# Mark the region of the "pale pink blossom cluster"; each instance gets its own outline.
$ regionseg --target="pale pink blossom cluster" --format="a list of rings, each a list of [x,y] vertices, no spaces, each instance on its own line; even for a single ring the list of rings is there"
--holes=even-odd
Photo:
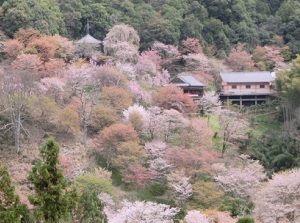
[[[167,148],[165,142],[157,141],[150,141],[152,142],[147,142],[145,145],[145,149],[147,152],[149,156],[149,157],[153,158],[157,158],[163,156]]]
[[[224,191],[233,192],[237,196],[241,198],[245,198],[252,199],[257,192],[262,182],[262,181],[266,180],[266,175],[263,166],[256,160],[249,159],[248,156],[243,155],[239,158],[243,159],[242,163],[237,166],[230,166],[226,168],[219,172],[215,179]]]
[[[127,89],[134,97],[137,102],[141,102],[143,101],[147,103],[151,103],[151,94],[146,91],[143,89],[141,87],[138,83],[137,81],[133,80],[132,82],[131,80],[127,86]]]
[[[148,84],[152,86],[162,86],[168,83],[169,78],[170,76],[168,71],[163,69],[161,69],[161,58],[157,55],[158,54],[154,51],[149,50],[142,53],[139,58],[137,63],[135,66],[135,70],[138,78]]]
[[[188,212],[184,219],[184,222],[187,223],[211,223],[213,222],[212,219],[211,219],[205,215],[200,212],[196,210],[192,210]]]
[[[135,104],[129,107],[125,110],[123,112],[124,120],[125,122],[129,122],[130,116],[133,113],[137,113],[141,116],[143,120],[146,120],[148,117],[148,113],[144,107],[138,104]]]
[[[152,47],[153,50],[156,51],[161,58],[166,59],[174,58],[178,56],[179,56],[179,52],[177,48],[178,47],[176,47],[172,45],[167,45],[161,42],[154,42],[153,46]]]
[[[256,195],[254,202],[255,206],[254,211],[254,215],[257,221],[257,222],[266,223],[282,222],[289,223],[295,223],[300,222],[300,169],[294,169],[284,172],[278,173],[273,175],[271,180],[263,185],[260,191]]]
[[[187,127],[189,123],[188,119],[184,117],[181,113],[176,110],[172,109],[168,110],[162,110],[159,108],[154,106],[148,109],[149,114],[147,120],[145,120],[146,124],[146,127],[144,131],[144,134],[149,135],[153,139],[155,138],[164,139],[166,142],[168,139],[174,131]]]
[[[211,71],[212,69],[209,59],[202,53],[198,53],[200,54],[193,54],[183,55],[183,57],[185,64],[186,69],[190,71],[203,70],[207,72]]]
[[[157,157],[157,158],[149,160],[148,162],[149,164],[149,170],[151,174],[153,180],[156,181],[161,181],[166,178],[166,177],[170,170],[172,166],[162,157]]]
[[[115,215],[109,219],[108,223],[143,223],[173,223],[175,215],[179,212],[179,208],[173,208],[168,205],[163,204],[159,204],[151,202],[139,201],[129,202],[131,201],[124,201],[122,204],[122,208],[116,211]]]
[[[172,184],[172,186],[174,190],[176,203],[180,206],[182,206],[192,195],[192,186],[190,182],[188,181],[191,180],[187,177],[183,177],[179,179],[178,180],[176,183]]]

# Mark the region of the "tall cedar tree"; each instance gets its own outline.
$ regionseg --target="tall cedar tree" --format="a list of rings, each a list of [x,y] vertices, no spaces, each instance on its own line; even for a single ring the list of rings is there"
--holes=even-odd
[[[41,160],[36,161],[29,175],[29,179],[34,186],[35,191],[35,195],[29,197],[30,202],[35,206],[35,213],[37,218],[41,221],[54,223],[58,222],[62,218],[66,218],[74,206],[77,199],[77,195],[74,190],[70,191],[66,191],[67,183],[66,179],[64,179],[62,170],[58,168],[59,160],[58,161],[59,149],[59,145],[55,141],[53,137],[49,137],[42,145],[40,149],[40,154],[42,158],[42,162]]]
[[[14,187],[12,184],[11,179],[7,170],[6,166],[0,164],[0,223],[15,223],[28,222],[28,218],[29,214],[28,210],[25,205],[20,203],[19,198],[14,192]]]

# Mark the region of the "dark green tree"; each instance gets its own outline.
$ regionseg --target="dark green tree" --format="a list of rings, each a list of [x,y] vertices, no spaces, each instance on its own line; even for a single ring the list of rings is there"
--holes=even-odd
[[[111,8],[100,3],[95,3],[91,4],[83,4],[81,15],[82,30],[81,30],[85,35],[86,29],[87,19],[89,19],[89,31],[91,35],[98,39],[103,40],[109,30],[113,25],[113,23],[112,19],[110,15],[114,14],[114,10]]]
[[[61,12],[63,13],[64,21],[68,37],[72,37],[73,38],[78,39],[83,36],[86,32],[82,32],[83,26],[84,25],[81,20],[84,15],[83,14],[83,5],[81,1],[79,0],[58,0],[58,2]]]
[[[277,15],[282,18],[282,30],[284,39],[287,44],[292,52],[294,58],[300,51],[300,39],[299,35],[300,29],[300,2],[295,0],[286,0],[288,1],[284,1],[278,10],[276,14]]]
[[[292,61],[292,65],[290,70],[285,70],[281,72],[279,72],[276,78],[276,86],[279,93],[281,97],[289,106],[292,111],[294,111],[298,108],[300,108],[300,102],[299,98],[300,92],[300,55],[298,55],[298,57]]]
[[[260,162],[265,168],[268,175],[271,176],[275,172],[283,171],[287,169],[292,168],[299,167],[300,163],[300,159],[299,146],[293,139],[286,134],[281,134],[277,131],[269,131],[269,133],[264,133],[263,137],[255,137],[252,139],[248,148],[248,152],[251,157],[255,159],[260,160]]]
[[[7,169],[5,165],[0,164],[0,223],[15,223],[28,222],[29,220],[29,213],[27,208],[24,204],[20,203],[19,198],[14,192],[14,186],[13,186]]]
[[[202,37],[201,33],[203,29],[203,25],[193,14],[185,16],[185,17],[182,22],[181,27],[181,39],[185,39],[191,37],[189,38],[194,38],[201,39]]]
[[[103,211],[104,206],[98,197],[98,194],[96,190],[85,190],[81,196],[80,197],[76,211],[76,217],[78,222],[83,223],[95,223],[93,222],[101,223],[105,223],[107,222],[107,218],[104,212]]]
[[[178,44],[179,42],[180,33],[176,26],[173,25],[169,20],[165,19],[149,5],[144,4],[135,8],[139,13],[141,19],[137,27],[133,27],[138,31],[140,38],[140,50],[145,50],[152,46],[152,44],[156,41],[162,42],[166,44]]]
[[[54,0],[6,0],[3,4],[3,28],[7,35],[12,36],[15,32],[21,28],[33,28],[38,30],[42,33],[47,34],[65,34],[66,32],[65,25],[63,20],[63,16],[56,1]]]
[[[63,175],[63,170],[58,168],[59,160],[58,161],[59,149],[59,145],[55,141],[53,137],[49,137],[45,142],[40,148],[40,155],[43,159],[36,161],[29,175],[29,181],[34,185],[35,194],[29,197],[30,202],[35,206],[35,217],[40,221],[49,222],[54,223],[59,222],[60,219],[68,217],[71,210],[75,206],[77,198],[76,190],[67,191],[67,182]]]

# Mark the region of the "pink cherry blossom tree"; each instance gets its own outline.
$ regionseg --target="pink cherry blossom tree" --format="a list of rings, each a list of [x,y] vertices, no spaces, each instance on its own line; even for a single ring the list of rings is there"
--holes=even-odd
[[[135,80],[136,76],[135,70],[133,65],[130,63],[124,63],[118,62],[115,64],[117,69],[122,73],[126,75],[129,80]]]
[[[158,41],[154,42],[153,47],[152,45],[152,50],[156,51],[159,56],[164,60],[172,60],[172,58],[176,58],[180,54],[177,48],[178,47],[176,47],[172,45],[167,45],[161,42],[156,42]]]
[[[78,111],[81,122],[81,126],[83,135],[82,143],[86,145],[88,128],[88,124],[90,120],[93,103],[96,99],[97,91],[96,89],[99,88],[99,83],[92,80],[92,76],[94,69],[94,67],[88,64],[85,64],[79,67],[74,66],[70,66],[65,76],[67,81],[67,85],[72,89],[73,94],[77,96],[79,100],[79,111]]]
[[[148,113],[144,107],[138,104],[133,104],[135,105],[130,106],[126,109],[123,111],[123,115],[124,119],[123,120],[127,123],[131,123],[134,128],[138,131],[140,132],[144,130],[142,129],[145,129],[146,121],[148,117]],[[137,120],[138,119],[140,120]]]
[[[103,210],[108,219],[112,219],[114,217],[116,209],[116,205],[112,197],[108,194],[104,192],[100,192],[102,193],[98,194],[98,197],[104,205],[104,209]]]
[[[267,223],[282,222],[293,223],[300,222],[300,172],[298,168],[291,170],[273,175],[271,180],[263,185],[260,190],[257,194],[254,200],[255,207],[254,210],[254,216],[257,222]]]
[[[152,203],[154,202],[134,201],[135,202],[124,201],[122,204],[122,208],[116,211],[116,213],[113,217],[109,219],[109,223],[128,223],[126,222],[135,223],[147,223],[152,222],[169,223],[173,223],[175,215],[179,212],[179,208],[173,208],[168,205],[162,204]]]
[[[237,117],[237,114],[231,111],[227,110],[222,110],[219,114],[218,116],[219,120],[219,124],[220,128],[219,131],[221,135],[222,139],[222,148],[221,153],[222,151],[222,157],[224,156],[225,152],[233,143],[234,139],[238,138],[239,137],[243,137],[245,131],[247,126],[250,124],[246,121]]]
[[[201,110],[202,110],[204,114],[208,116],[208,121],[209,123],[209,118],[212,113],[217,112],[218,112],[221,107],[221,101],[219,100],[219,96],[213,91],[208,91],[204,93],[204,94],[200,100]]]
[[[182,54],[196,53],[196,54],[198,53],[202,53],[202,46],[200,44],[198,39],[194,38],[186,38],[186,39],[181,41],[181,46],[182,44],[181,50]]]
[[[157,133],[157,127],[159,120],[158,122],[157,116],[161,114],[161,108],[160,108],[156,106],[152,106],[147,110],[148,112],[148,116],[146,120],[146,127],[143,133],[143,134],[147,136],[151,139],[153,140],[156,137]]]
[[[136,80],[133,80],[129,82],[127,86],[127,90],[132,94],[134,98],[137,103],[143,103],[150,104],[152,99],[151,96],[151,94],[142,88]]]
[[[149,115],[145,117],[147,118],[145,121],[146,125],[144,130],[144,134],[147,135],[153,140],[155,138],[162,139],[167,142],[169,138],[173,133],[178,132],[188,126],[189,122],[181,113],[176,110],[172,109],[161,110],[159,107],[151,107],[147,110],[148,114]]]
[[[130,187],[136,190],[137,190],[144,187],[149,180],[152,179],[152,173],[146,168],[139,164],[134,164],[136,165],[131,165],[130,167],[125,169],[122,171],[123,181],[128,184],[129,184]]]
[[[178,72],[178,66],[177,66],[181,61],[181,57],[180,52],[179,52],[177,47],[173,45],[167,45],[163,43],[159,42],[154,42],[154,43],[151,49],[155,51],[159,55],[162,60],[161,64],[163,68],[168,70],[169,71]]]
[[[200,157],[200,153],[197,151],[193,149],[187,149],[180,147],[168,147],[166,151],[164,157],[172,166],[173,164],[173,168],[186,170],[185,171],[189,174],[189,176],[197,172],[201,165]]]
[[[145,149],[150,158],[154,159],[160,157],[162,157],[164,155],[167,148],[166,144],[165,142],[157,141],[150,141],[152,142],[147,142],[145,145]]]
[[[169,109],[171,110],[163,110],[162,114],[158,116],[157,117],[158,120],[157,131],[158,132],[160,136],[162,136],[165,141],[168,141],[169,138],[174,132],[179,131],[187,127],[189,123],[188,119],[184,117],[183,117],[182,113],[181,113],[174,109]]]
[[[254,63],[252,59],[252,55],[248,53],[248,52],[244,50],[244,45],[243,45],[240,44],[235,47],[231,49],[230,53],[225,62],[226,65],[234,71],[253,71],[254,69]]]
[[[192,210],[188,212],[184,219],[184,223],[212,223],[212,219],[211,219],[205,215],[200,212],[196,210]]]
[[[194,54],[196,53],[191,53],[187,55],[183,55],[183,58],[185,65],[186,70],[191,71],[203,70],[207,72],[208,72],[212,70],[212,68],[210,64],[209,59],[202,53]]]
[[[137,78],[139,78],[146,83],[152,86],[161,86],[168,83],[168,80],[170,76],[167,70],[161,69],[161,59],[156,52],[157,51],[150,50],[143,52],[139,57],[137,64],[135,65],[135,69],[137,76]]]
[[[66,83],[64,82],[66,81],[61,78],[55,77],[48,77],[41,79],[40,82],[38,86],[42,94],[48,94],[46,95],[51,97],[50,98],[54,99],[55,102],[60,104],[63,105],[63,98],[62,93],[64,92]]]
[[[184,170],[177,170],[173,171],[167,176],[169,188],[171,189],[171,195],[172,197],[175,201],[177,205],[177,206],[182,207],[188,199],[192,196],[193,192],[189,177],[186,177],[185,174]]]
[[[117,60],[123,63],[136,61],[138,56],[138,51],[140,38],[139,38],[138,34],[134,28],[128,25],[122,24],[121,24],[113,26],[107,34],[103,42],[104,48],[104,54],[114,56]]]
[[[263,166],[256,160],[249,159],[249,157],[245,155],[241,155],[239,161],[235,161],[235,165],[232,165],[226,168],[219,172],[215,178],[219,185],[224,191],[229,192],[233,192],[237,196],[243,199],[252,199],[256,194],[262,182],[266,179],[266,175]]]
[[[169,172],[172,166],[172,165],[169,164],[165,159],[161,157],[157,157],[157,158],[149,160],[148,162],[149,164],[149,170],[152,176],[152,179],[155,181],[162,182],[165,178],[166,180],[167,175]]]

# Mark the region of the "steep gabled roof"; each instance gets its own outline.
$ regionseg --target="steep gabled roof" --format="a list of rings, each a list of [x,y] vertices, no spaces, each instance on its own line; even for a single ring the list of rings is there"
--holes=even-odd
[[[76,43],[88,43],[99,44],[103,41],[101,41],[95,38],[88,34],[87,35],[80,39],[81,40],[76,41]]]
[[[267,71],[265,72],[221,72],[220,75],[222,81],[230,83],[247,83],[270,82],[274,80],[275,78],[275,74]]]
[[[172,79],[170,83],[172,83],[177,86],[192,86],[201,87],[206,86],[200,82],[191,75],[183,74],[179,74],[177,75],[176,76],[176,77]]]

